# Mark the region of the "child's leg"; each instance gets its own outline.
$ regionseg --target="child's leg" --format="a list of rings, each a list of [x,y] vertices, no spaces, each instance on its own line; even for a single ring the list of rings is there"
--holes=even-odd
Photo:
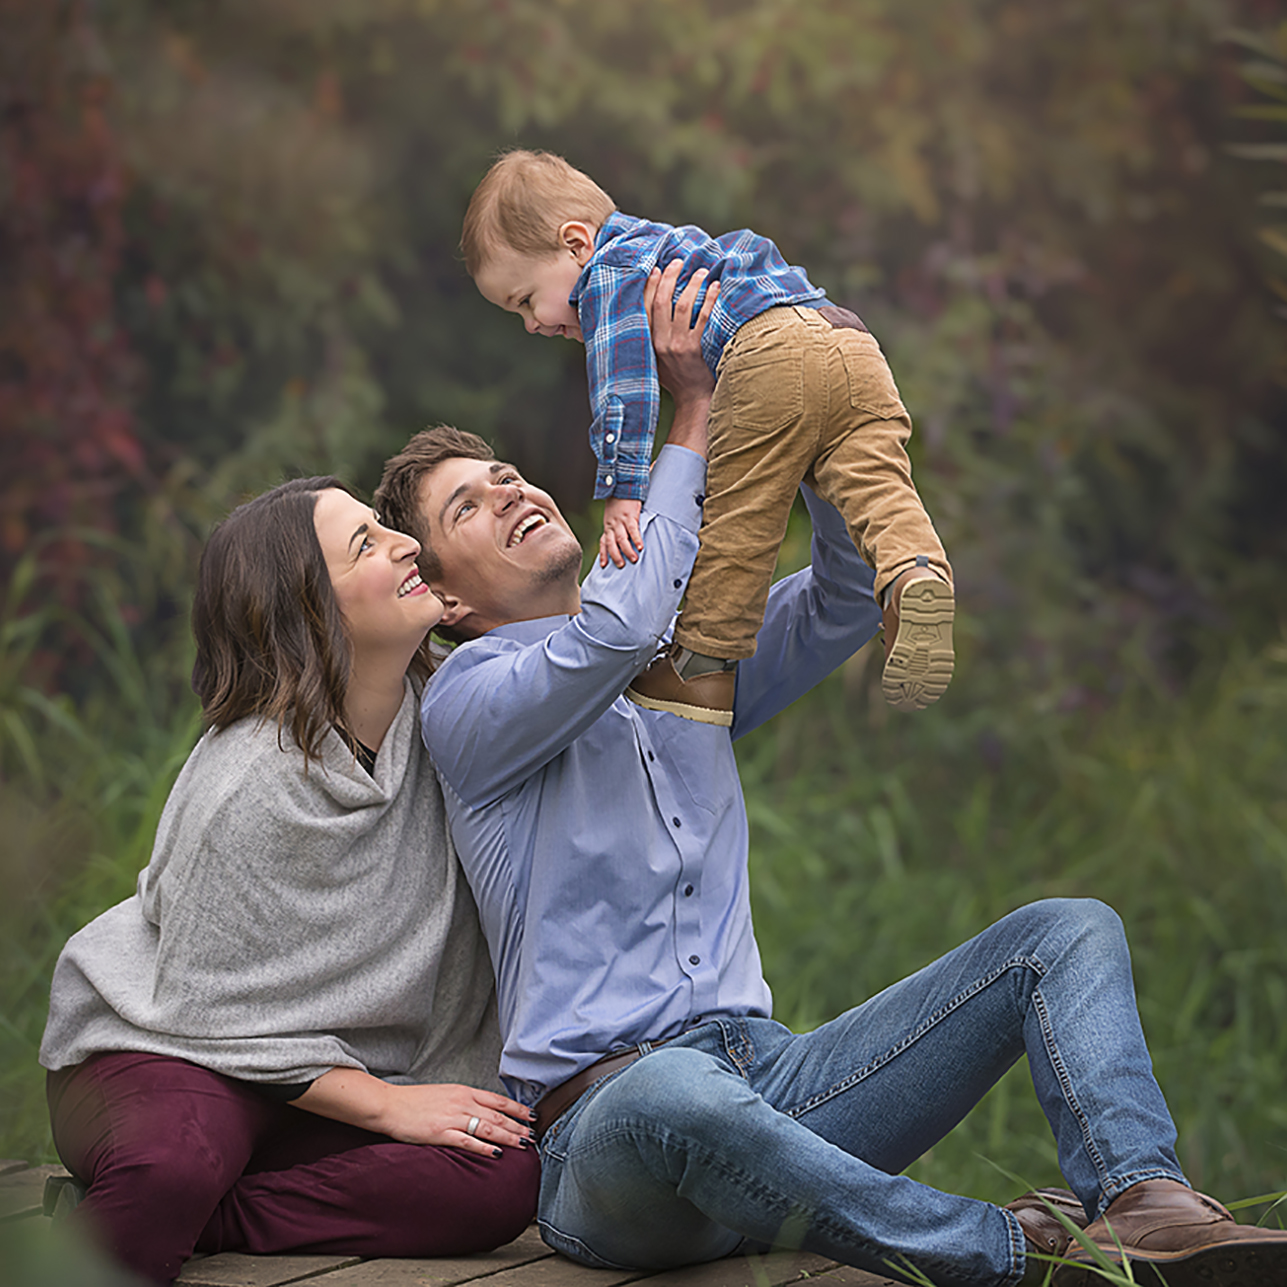
[[[846,311],[829,309],[819,314],[818,325],[833,326],[828,345],[830,412],[810,481],[844,516],[859,551],[876,572],[874,589],[885,611],[886,663],[882,687],[887,701],[902,710],[920,709],[937,699],[946,688],[953,670],[952,627],[954,607],[950,564],[913,483],[906,445],[912,427],[886,362],[875,339]]]
[[[873,335],[852,326],[832,326],[820,315],[818,325],[831,328],[828,360],[830,411],[813,472],[819,492],[840,510],[864,559],[876,572],[874,590],[878,598],[900,574],[917,565],[919,558],[951,586],[951,569],[939,538],[914,486],[906,445],[911,433],[911,421],[903,405],[887,363]]]
[[[753,656],[778,553],[795,494],[818,452],[820,432],[826,420],[816,410],[827,403],[818,386],[827,376],[818,352],[801,344],[804,309],[773,308],[743,325],[724,353],[709,419],[710,458],[700,546],[675,638],[681,646],[711,657],[738,660]]]

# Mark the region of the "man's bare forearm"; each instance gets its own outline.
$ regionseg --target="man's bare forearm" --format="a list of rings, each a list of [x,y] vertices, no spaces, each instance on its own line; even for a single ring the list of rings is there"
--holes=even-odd
[[[676,402],[674,418],[666,441],[668,445],[680,446],[695,452],[705,460],[708,455],[708,420],[711,401],[711,393],[692,394]]]

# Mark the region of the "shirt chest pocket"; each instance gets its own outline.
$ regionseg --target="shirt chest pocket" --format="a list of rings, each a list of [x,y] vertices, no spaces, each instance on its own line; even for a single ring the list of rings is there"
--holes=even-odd
[[[666,789],[673,793],[680,808],[689,803],[712,817],[733,797],[727,777],[731,758],[726,730],[663,714],[651,721],[651,738],[657,760],[648,766],[655,780],[660,774]],[[735,780],[731,785],[732,792],[739,790]]]

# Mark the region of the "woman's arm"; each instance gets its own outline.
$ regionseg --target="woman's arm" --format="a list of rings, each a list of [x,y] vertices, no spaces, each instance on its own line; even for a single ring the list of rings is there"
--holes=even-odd
[[[319,1115],[392,1137],[399,1142],[458,1147],[484,1155],[500,1156],[500,1147],[526,1147],[533,1138],[530,1123],[535,1119],[531,1110],[499,1094],[456,1084],[392,1085],[362,1070],[338,1066],[315,1080],[293,1105]],[[475,1136],[466,1132],[473,1117],[479,1118]]]

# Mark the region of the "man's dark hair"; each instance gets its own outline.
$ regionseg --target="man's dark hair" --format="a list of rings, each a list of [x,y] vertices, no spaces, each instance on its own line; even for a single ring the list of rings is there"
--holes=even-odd
[[[432,547],[430,526],[420,508],[420,493],[424,480],[438,466],[449,459],[460,458],[494,461],[496,457],[490,446],[480,437],[447,425],[440,425],[418,432],[398,454],[388,460],[372,502],[383,526],[412,536],[420,543],[421,551],[418,562],[423,578],[431,584],[441,582],[442,566]],[[440,625],[435,632],[450,642],[463,642],[466,636]]]

